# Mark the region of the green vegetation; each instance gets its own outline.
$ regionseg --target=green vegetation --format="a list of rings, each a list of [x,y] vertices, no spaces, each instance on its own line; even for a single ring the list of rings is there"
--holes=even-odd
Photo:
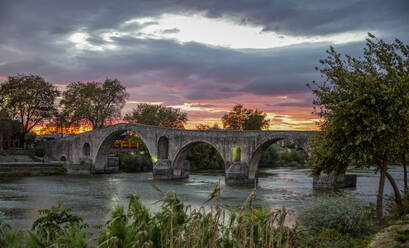
[[[138,104],[136,108],[134,108],[132,112],[124,117],[124,120],[132,123],[136,123],[157,126],[172,128],[184,129],[184,125],[187,121],[187,114],[179,110],[181,109],[176,109],[168,107],[162,105],[144,104]]]
[[[38,157],[44,157],[46,154],[44,149],[40,147],[36,147],[35,149],[34,147],[34,155]]]
[[[324,81],[320,83],[314,83],[313,92],[315,96],[314,102],[317,114],[324,120],[321,124],[321,130],[314,139],[309,163],[314,167],[314,172],[318,174],[322,171],[343,173],[352,161],[359,167],[367,168],[373,167],[380,172],[380,180],[377,197],[377,216],[379,223],[383,222],[383,194],[386,177],[393,187],[397,204],[401,204],[401,195],[395,180],[388,172],[388,167],[393,158],[406,152],[409,134],[409,74],[407,69],[409,62],[409,47],[397,39],[390,44],[376,38],[370,34],[363,52],[363,57],[355,58],[347,55],[343,56],[332,47],[327,51],[328,57],[321,61],[321,68],[317,68],[322,74]]]
[[[143,152],[139,152],[132,154],[120,154],[119,159],[119,166],[122,171],[129,172],[152,171],[152,162],[149,153],[145,153],[142,151]]]
[[[73,82],[68,85],[66,91],[63,92],[63,98],[60,103],[63,110],[58,116],[59,120],[66,120],[62,122],[72,123],[85,121],[93,126],[94,129],[105,126],[106,123],[114,118],[120,117],[121,111],[125,104],[128,95],[124,86],[123,87],[118,79],[107,79],[103,82],[89,82],[85,83],[81,82]]]
[[[223,169],[224,167],[224,162],[222,158],[216,149],[212,146],[206,143],[201,143],[192,147],[186,156],[186,160],[190,161],[191,170],[204,169]]]
[[[309,231],[315,234],[319,234],[322,230],[327,229],[335,230],[336,231],[343,235],[357,236],[366,235],[377,230],[372,230],[375,226],[375,217],[373,211],[373,209],[367,206],[360,200],[351,196],[345,197],[323,197],[319,199],[315,199],[311,204],[302,210],[299,214],[299,220],[301,224],[308,227]]]
[[[175,193],[164,194],[158,189],[163,195],[157,203],[161,204],[160,210],[154,214],[142,204],[140,197],[136,194],[127,196],[129,203],[126,209],[119,205],[113,207],[109,213],[109,218],[104,225],[96,227],[99,231],[93,240],[86,231],[87,226],[80,217],[71,215],[71,208],[62,208],[60,204],[49,209],[39,210],[40,216],[34,223],[30,232],[24,233],[13,230],[4,222],[4,216],[0,213],[0,247],[64,247],[71,248],[78,247],[82,248],[95,246],[103,248],[136,247],[221,247],[225,248],[236,247],[260,247],[289,248],[293,247],[310,248],[338,248],[367,247],[380,229],[376,224],[375,210],[372,205],[367,205],[352,196],[324,197],[317,198],[298,213],[299,223],[292,227],[285,226],[285,222],[288,212],[284,207],[274,212],[265,208],[256,208],[253,204],[256,194],[255,189],[238,210],[228,210],[221,204],[220,185],[216,185],[215,189],[209,196],[208,200],[199,208],[194,208],[181,202]],[[404,245],[407,241],[407,229],[394,231],[393,238]]]
[[[308,157],[308,154],[304,150],[300,149],[281,147],[277,145],[273,144],[264,152],[260,160],[259,165],[260,168],[288,167],[295,167],[299,168],[304,167],[306,161]]]
[[[58,89],[50,83],[45,81],[42,77],[34,75],[19,75],[8,77],[8,80],[0,85],[0,111],[5,111],[11,120],[18,120],[19,128],[20,145],[23,146],[25,137],[32,129],[35,125],[40,124],[46,119],[51,118],[56,110],[55,100],[59,95]]]
[[[164,195],[158,202],[161,203],[161,210],[153,214],[142,204],[138,194],[128,196],[129,204],[126,211],[123,206],[114,206],[110,212],[110,219],[101,228],[101,232],[96,241],[99,247],[187,247],[269,247],[294,247],[296,235],[295,229],[287,227],[284,224],[287,213],[286,208],[273,212],[263,208],[252,207],[255,196],[255,190],[250,196],[239,211],[227,211],[220,205],[220,188],[218,184],[206,202],[212,202],[213,206],[206,210],[203,206],[198,209],[194,209],[190,206],[185,206],[174,193]],[[70,208],[63,209],[60,204],[48,210],[40,210],[41,217],[35,221],[31,231],[25,234],[21,240],[17,238],[16,232],[7,227],[4,231],[10,239],[3,247],[88,247],[93,242],[88,239],[83,229],[87,227],[80,218],[70,214]],[[0,215],[0,224],[2,220]]]
[[[270,121],[266,119],[267,115],[263,111],[255,110],[244,108],[242,104],[238,104],[233,107],[233,110],[226,114],[222,118],[223,126],[225,129],[236,130],[260,130],[268,128]]]

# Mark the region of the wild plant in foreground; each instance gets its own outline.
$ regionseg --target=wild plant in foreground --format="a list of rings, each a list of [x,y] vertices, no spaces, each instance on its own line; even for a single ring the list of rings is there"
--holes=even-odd
[[[161,210],[153,215],[143,206],[138,195],[128,196],[129,202],[127,213],[122,206],[115,206],[111,211],[111,216],[98,240],[99,247],[177,247],[233,247],[237,248],[246,247],[294,247],[295,235],[293,229],[283,226],[287,213],[285,208],[275,212],[271,212],[264,208],[254,208],[253,203],[255,196],[255,189],[238,212],[232,211],[227,212],[220,204],[220,185],[216,185],[214,190],[206,202],[215,201],[215,205],[208,210],[203,206],[198,209],[194,209],[190,206],[185,206],[174,193],[166,194],[158,201],[162,204]]]

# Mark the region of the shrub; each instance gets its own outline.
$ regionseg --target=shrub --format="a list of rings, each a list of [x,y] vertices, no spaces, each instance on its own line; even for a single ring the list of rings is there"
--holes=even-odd
[[[60,203],[57,205],[50,208],[52,209],[43,209],[38,212],[42,215],[33,223],[32,230],[35,235],[30,235],[33,240],[39,239],[45,244],[54,242],[60,235],[65,235],[65,233],[69,231],[72,232],[72,227],[76,226],[81,229],[87,227],[87,225],[81,223],[83,222],[82,218],[70,214],[72,208],[62,208]]]
[[[44,149],[40,147],[36,147],[34,150],[34,152],[35,156],[40,157],[44,157],[46,154]]]
[[[300,212],[299,220],[302,225],[314,234],[318,234],[325,229],[331,229],[343,234],[348,234],[352,236],[357,236],[367,234],[373,231],[375,226],[374,212],[372,208],[363,204],[363,202],[353,197],[349,196],[347,197],[324,197],[316,199],[308,206]]]
[[[285,209],[273,212],[263,208],[259,209],[252,206],[255,194],[252,193],[239,212],[226,213],[224,209],[219,205],[220,199],[220,186],[216,186],[208,201],[216,200],[216,206],[206,211],[204,207],[197,209],[186,206],[178,199],[174,193],[164,195],[160,201],[162,205],[161,210],[153,215],[141,204],[139,196],[135,195],[128,196],[130,200],[127,212],[120,206],[114,207],[111,211],[111,216],[98,240],[99,247],[200,247],[223,247],[228,248],[239,247],[294,247],[294,231],[290,228],[283,226],[287,213]]]
[[[360,238],[354,238],[347,234],[341,234],[335,230],[329,229],[322,229],[318,234],[312,235],[305,232],[299,232],[297,235],[297,247],[304,248],[340,248],[363,247],[368,247],[368,246],[372,239],[372,235]]]
[[[259,167],[266,167],[268,168],[280,166],[281,162],[280,160],[280,156],[279,152],[281,149],[280,147],[274,144],[273,144],[263,153],[259,163]]]
[[[34,143],[36,136],[36,134],[31,132],[26,134],[25,134],[24,138],[24,142],[28,144],[30,144]]]
[[[11,228],[5,221],[4,215],[1,211],[0,214],[0,247],[17,247],[17,238],[18,232],[16,231],[11,230]]]
[[[386,210],[388,214],[388,218],[392,220],[398,220],[409,214],[409,191],[408,191],[403,194],[402,199],[402,203],[403,204],[399,205],[395,202],[395,200],[394,196],[388,197],[385,205],[386,205]]]
[[[143,171],[147,171],[151,169],[152,169],[152,163],[149,154],[145,155],[146,154],[138,154],[134,155],[128,154],[122,154],[119,159],[120,161],[120,169],[127,172]]]

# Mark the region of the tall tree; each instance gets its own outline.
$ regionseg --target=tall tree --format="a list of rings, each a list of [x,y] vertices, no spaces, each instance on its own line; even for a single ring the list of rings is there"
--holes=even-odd
[[[323,169],[327,171],[336,170],[345,170],[350,161],[354,161],[358,166],[365,167],[375,165],[380,174],[380,179],[377,198],[377,219],[382,222],[383,208],[383,192],[386,178],[394,188],[396,202],[400,202],[400,192],[394,179],[388,172],[388,165],[394,155],[402,149],[400,144],[404,144],[409,124],[409,86],[408,67],[409,63],[408,48],[398,40],[390,44],[376,38],[369,33],[363,58],[354,58],[348,55],[344,58],[331,47],[328,52],[328,57],[320,62],[322,66],[319,69],[325,80],[320,83],[314,82],[315,87],[313,91],[315,96],[314,103],[318,115],[324,119],[322,126],[322,133],[316,136],[312,149],[311,162],[319,167],[316,171]]]
[[[142,103],[144,104],[138,104],[136,108],[134,108],[132,112],[124,117],[124,120],[129,122],[149,125],[166,127],[171,128],[184,129],[184,125],[187,121],[187,113],[182,112],[180,109],[176,109],[159,105],[148,104]]]
[[[20,124],[20,144],[23,145],[25,135],[29,133],[32,129],[35,126],[42,123],[45,119],[50,118],[56,109],[54,103],[57,96],[59,96],[59,92],[55,86],[48,82],[47,82],[41,77],[37,75],[20,75],[7,77],[9,79],[0,86],[0,97],[1,101],[0,106],[1,110],[5,111],[11,119],[18,120]]]
[[[262,111],[244,108],[242,104],[238,104],[233,107],[233,110],[226,114],[222,118],[223,126],[225,129],[238,130],[260,130],[265,129],[269,127],[270,121],[266,118],[267,114]]]
[[[79,82],[73,82],[68,85],[66,90],[63,94],[63,98],[60,103],[63,110],[62,116],[72,122],[79,122],[84,121],[89,123],[95,128],[103,127],[107,121],[120,117],[121,111],[125,104],[128,95],[124,86],[123,87],[118,79],[107,79],[103,82],[89,82],[85,83]]]

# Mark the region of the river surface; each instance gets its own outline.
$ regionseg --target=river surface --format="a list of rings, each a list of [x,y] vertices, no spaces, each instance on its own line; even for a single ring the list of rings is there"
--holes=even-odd
[[[154,181],[151,173],[120,173],[113,174],[86,176],[48,176],[0,178],[0,211],[6,215],[6,220],[13,228],[30,229],[33,222],[38,216],[38,209],[48,208],[60,202],[65,206],[74,206],[73,213],[82,217],[90,225],[104,224],[110,208],[116,204],[127,205],[126,195],[138,192],[143,202],[153,211],[158,211],[160,204],[153,204],[161,197],[161,193],[153,188],[152,183],[165,192],[174,191],[185,203],[197,207],[205,201],[213,190],[215,184],[221,181],[222,195],[222,202],[226,207],[237,208],[241,206],[253,189],[249,187],[228,186],[224,184],[224,176],[220,174],[204,173],[192,174],[189,179],[177,181]],[[296,217],[296,210],[313,200],[318,196],[335,193],[331,191],[318,191],[312,189],[312,178],[308,176],[310,170],[304,169],[298,169],[281,168],[264,170],[267,174],[260,178],[257,189],[256,205],[269,207],[275,209],[285,206],[290,210],[289,223],[293,223]],[[367,202],[375,203],[378,181],[378,177],[372,170],[356,170],[348,172],[358,175],[356,188],[345,189],[337,192],[343,194],[353,194]],[[402,168],[391,168],[391,173],[397,180],[399,187],[403,185],[403,177]],[[392,194],[392,187],[387,183],[385,189],[385,194]]]

